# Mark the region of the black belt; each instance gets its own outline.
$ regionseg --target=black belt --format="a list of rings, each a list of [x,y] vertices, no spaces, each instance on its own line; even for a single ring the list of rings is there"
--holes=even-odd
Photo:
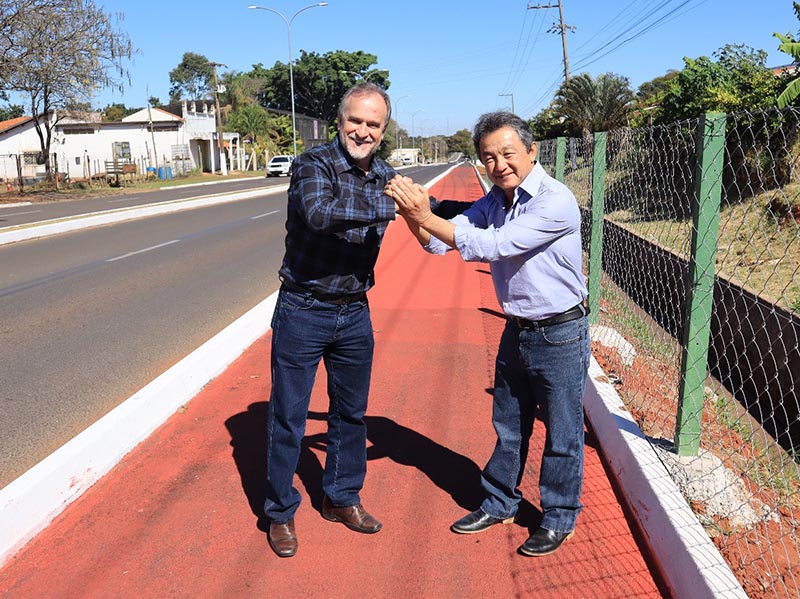
[[[353,294],[343,294],[341,295],[320,293],[287,281],[282,281],[282,289],[292,292],[304,295],[308,295],[319,301],[336,305],[346,305],[354,302],[361,301],[366,299],[366,293],[362,292]]]
[[[589,307],[579,304],[572,308],[559,314],[540,320],[529,320],[514,316],[508,317],[511,321],[515,322],[520,329],[538,329],[542,327],[560,324],[577,319],[589,314]]]

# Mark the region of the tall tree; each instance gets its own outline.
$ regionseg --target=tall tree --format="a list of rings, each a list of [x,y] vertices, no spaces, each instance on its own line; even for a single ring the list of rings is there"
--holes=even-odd
[[[330,123],[334,121],[342,95],[354,82],[363,79],[370,81],[386,89],[390,86],[388,71],[371,68],[378,61],[376,56],[362,51],[350,52],[339,50],[321,54],[300,50],[300,58],[293,64],[293,72],[295,95],[295,109],[298,113],[320,117]],[[288,65],[277,61],[271,69],[264,69],[262,65],[255,65],[250,75],[254,78],[263,82],[259,100],[265,107],[291,110],[291,100],[289,70]]]
[[[5,28],[1,23],[0,48],[2,59],[0,82],[5,90],[18,93],[27,98],[38,136],[48,179],[52,179],[50,153],[53,131],[63,114],[58,111],[90,100],[95,90],[105,87],[115,87],[121,91],[129,77],[124,64],[133,52],[129,36],[117,28],[122,16],[107,14],[91,0],[2,0],[3,20],[13,14],[13,25]]]
[[[170,98],[174,103],[183,99],[191,100],[202,99],[213,87],[213,68],[210,61],[203,55],[191,52],[185,52],[181,61],[169,74],[170,84]]]
[[[773,35],[780,40],[779,50],[789,55],[793,61],[793,65],[800,65],[800,41],[790,34],[786,34],[774,33]],[[800,75],[795,75],[785,83],[785,87],[778,97],[777,102],[778,106],[782,108],[792,104],[800,95]],[[796,18],[800,21],[800,4],[795,1],[793,7]]]
[[[613,73],[602,74],[595,79],[587,73],[583,73],[564,82],[556,93],[553,104],[553,108],[559,116],[563,116],[565,125],[575,134],[587,135],[595,131],[605,131],[625,125],[634,95],[627,78]]]

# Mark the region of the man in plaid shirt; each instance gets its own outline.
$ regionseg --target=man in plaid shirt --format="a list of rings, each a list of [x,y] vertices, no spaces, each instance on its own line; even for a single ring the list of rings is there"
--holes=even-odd
[[[323,517],[361,533],[377,533],[383,525],[363,509],[359,494],[366,475],[366,428],[363,418],[367,407],[374,343],[372,326],[366,292],[374,285],[374,268],[384,232],[395,215],[395,202],[383,193],[385,185],[396,173],[388,164],[375,156],[391,116],[391,102],[384,89],[370,83],[360,83],[347,90],[338,109],[338,135],[332,142],[306,151],[294,161],[288,197],[286,251],[279,273],[282,282],[272,322],[272,385],[268,415],[268,446],[266,515],[270,521],[268,537],[271,548],[281,557],[295,556],[298,544],[293,519],[302,497],[293,485],[315,376],[321,358],[328,374],[329,401],[327,451],[323,481]]]

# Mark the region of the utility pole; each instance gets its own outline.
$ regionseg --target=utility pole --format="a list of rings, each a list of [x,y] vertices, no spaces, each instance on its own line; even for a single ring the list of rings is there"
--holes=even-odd
[[[511,112],[515,114],[514,98],[514,94],[512,93],[507,93],[503,94],[498,94],[498,96],[503,97],[511,97]]]
[[[575,26],[566,25],[564,21],[562,0],[558,0],[558,4],[537,5],[533,6],[528,4],[527,9],[540,9],[559,8],[559,24],[554,24],[547,32],[560,32],[562,40],[564,63],[564,70],[565,82],[569,82],[569,65],[567,49],[566,32],[568,30],[575,32]]]
[[[153,152],[154,158],[155,168],[158,168],[158,159],[155,140],[153,123],[152,119],[150,98],[149,93],[149,86],[146,86],[146,92],[148,97],[147,104],[149,126],[150,130],[153,147]],[[149,159],[149,152],[148,157]]]
[[[222,129],[222,118],[218,96],[219,88],[217,76],[217,67],[226,67],[228,66],[220,63],[211,62],[209,63],[213,70],[214,86],[215,113],[216,119],[217,140],[220,160],[221,173],[222,177],[227,175],[227,170]]]

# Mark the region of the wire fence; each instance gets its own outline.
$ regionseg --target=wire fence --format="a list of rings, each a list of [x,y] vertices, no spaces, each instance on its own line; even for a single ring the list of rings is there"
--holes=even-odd
[[[800,453],[800,111],[777,110],[712,116],[658,127],[616,130],[581,139],[548,140],[540,143],[540,162],[575,192],[584,214],[583,236],[593,309],[593,353],[750,598],[800,598]]]

